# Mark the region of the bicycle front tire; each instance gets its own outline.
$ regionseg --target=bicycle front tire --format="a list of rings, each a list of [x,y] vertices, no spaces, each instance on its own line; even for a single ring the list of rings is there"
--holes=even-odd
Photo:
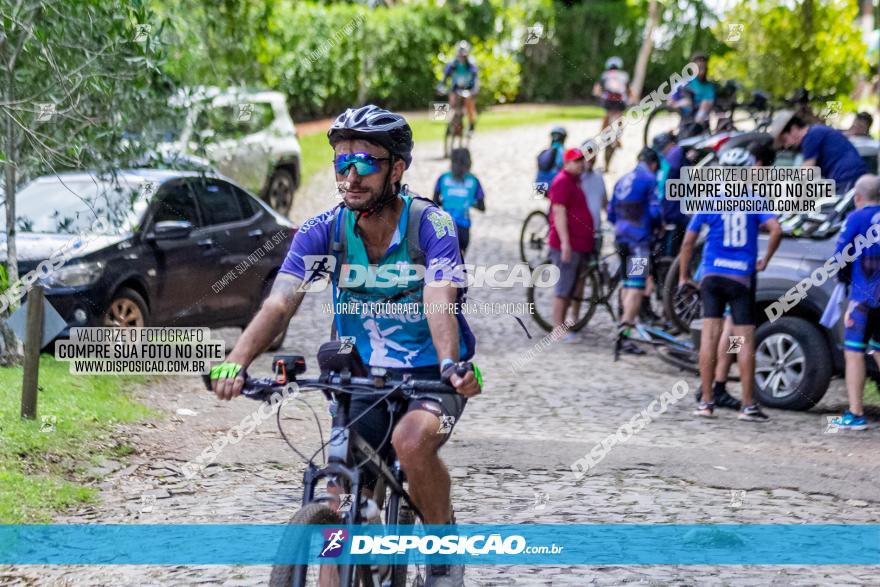
[[[269,583],[270,587],[289,587],[294,584],[294,579],[298,569],[300,570],[297,586],[307,587],[313,585],[318,585],[320,568],[327,565],[274,565],[271,572]],[[294,515],[289,522],[290,525],[340,525],[342,521],[338,514],[330,509],[325,503],[316,502],[307,504]],[[297,548],[293,536],[289,541],[286,536],[278,550],[288,552]]]
[[[585,271],[583,276],[584,282],[583,294],[577,299],[572,299],[573,303],[580,302],[580,311],[577,318],[568,330],[572,332],[577,332],[584,328],[595,313],[597,304],[597,297],[599,293],[599,280],[597,272],[592,268]],[[553,331],[552,305],[548,304],[547,299],[550,295],[542,296],[543,300],[536,299],[537,290],[544,290],[550,288],[536,288],[534,284],[527,286],[527,300],[532,306],[533,311],[532,317],[542,329],[548,332]],[[545,263],[550,264],[549,258]]]

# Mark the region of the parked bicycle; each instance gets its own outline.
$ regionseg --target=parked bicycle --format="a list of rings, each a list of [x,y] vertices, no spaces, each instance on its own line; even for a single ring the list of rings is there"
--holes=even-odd
[[[449,158],[453,149],[458,148],[465,148],[469,146],[469,138],[466,138],[464,131],[465,100],[471,96],[470,90],[464,89],[453,89],[458,99],[454,100],[455,106],[451,113],[451,117],[448,122],[444,139],[444,158]],[[444,88],[438,86],[438,92],[442,93],[445,97],[449,92]]]
[[[352,397],[375,397],[375,405],[385,402],[393,415],[382,445],[389,441],[396,415],[402,412],[410,398],[456,393],[453,387],[444,382],[390,377],[385,369],[371,368],[368,372],[355,348],[340,353],[339,341],[333,341],[322,346],[317,357],[322,374],[317,378],[297,378],[307,370],[303,356],[276,356],[273,361],[274,377],[247,378],[241,394],[251,399],[265,402],[295,383],[299,391],[319,390],[335,404],[330,437],[325,442],[317,415],[313,413],[319,426],[321,445],[309,458],[293,445],[281,426],[281,409],[276,413],[279,432],[287,443],[306,463],[303,484],[302,508],[291,518],[289,525],[329,525],[341,527],[379,523],[382,509],[388,534],[413,533],[396,527],[415,524],[422,516],[406,489],[406,478],[392,446],[384,459],[379,456],[382,447],[373,447],[353,430],[349,410]],[[393,565],[334,565],[280,564],[273,566],[269,583],[270,587],[319,585],[319,573],[332,575],[331,584],[343,587],[362,586],[400,587],[423,584],[425,569],[404,563]],[[278,554],[307,553],[311,556],[322,551],[323,537],[315,536],[312,542],[304,545],[298,532],[284,537]],[[379,479],[370,499],[362,496],[364,475],[368,471]],[[462,377],[471,366],[463,362],[457,365],[456,372]],[[340,505],[342,496],[350,496],[350,506],[344,512]],[[326,456],[325,465],[321,466],[314,461],[319,453]],[[328,492],[317,494],[319,483],[327,482]],[[328,584],[327,576],[321,576],[320,584]]]
[[[520,259],[533,269],[549,257],[549,248],[547,243],[550,228],[549,217],[547,213],[541,210],[535,210],[529,213],[522,225],[520,237]]]

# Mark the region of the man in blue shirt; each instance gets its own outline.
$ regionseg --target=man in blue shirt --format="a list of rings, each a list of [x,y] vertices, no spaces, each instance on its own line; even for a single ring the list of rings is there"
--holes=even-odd
[[[868,346],[872,347],[875,360],[880,364],[880,242],[880,185],[880,178],[875,175],[864,175],[855,183],[855,210],[848,216],[836,246],[836,253],[842,253],[847,257],[856,257],[851,263],[851,271],[846,272],[851,278],[848,309],[845,315],[845,337],[844,341],[845,373],[849,404],[849,409],[831,422],[839,428],[854,430],[866,430],[867,424],[863,409],[863,397],[866,369],[864,356]]]
[[[456,227],[456,231],[463,257],[469,243],[469,234],[471,223],[469,212],[471,208],[485,212],[484,192],[480,182],[474,175],[470,173],[471,163],[470,153],[465,147],[451,151],[451,171],[442,174],[435,184],[433,200],[439,205],[452,217]]]
[[[656,172],[659,166],[659,156],[654,150],[646,147],[640,152],[638,164],[634,170],[620,178],[615,185],[608,207],[608,218],[615,228],[615,240],[626,274],[623,282],[622,315],[615,347],[615,355],[621,351],[633,354],[645,354],[636,345],[627,339],[641,308],[650,273],[650,247],[655,225],[660,217],[659,203],[656,196],[657,183]]]
[[[695,53],[690,60],[698,67],[697,76],[685,84],[674,89],[671,99],[672,105],[680,109],[682,114],[679,138],[683,138],[701,133],[708,127],[710,115],[715,102],[715,84],[708,79],[708,55],[701,53]]]
[[[661,203],[661,215],[666,230],[671,230],[671,233],[665,233],[665,244],[663,254],[674,258],[678,254],[689,220],[688,216],[682,213],[680,202],[673,200],[667,200],[665,196],[665,186],[667,181],[681,179],[681,169],[685,162],[684,152],[676,143],[674,135],[670,133],[663,133],[654,138],[653,145],[654,150],[660,155],[660,168],[658,174],[658,198]],[[671,224],[674,228],[668,229]]]
[[[742,409],[738,419],[749,421],[765,421],[769,418],[762,412],[753,395],[755,367],[754,345],[756,272],[764,270],[781,242],[782,230],[775,216],[761,213],[753,214],[735,213],[703,213],[695,215],[691,221],[681,249],[679,265],[679,288],[690,282],[688,271],[695,243],[703,226],[709,227],[703,251],[700,289],[703,306],[700,356],[701,400],[694,414],[704,417],[714,417],[713,382],[716,368],[717,350],[723,326],[725,306],[730,306],[734,326],[733,331],[735,336],[741,337],[742,344],[737,357],[742,388]],[[759,226],[770,230],[770,238],[765,256],[757,261]]]
[[[464,39],[457,44],[456,58],[446,64],[441,85],[445,89],[448,80],[452,80],[452,91],[449,97],[450,101],[450,107],[455,111],[458,100],[464,100],[464,105],[469,123],[468,137],[472,137],[475,128],[476,116],[476,96],[479,90],[479,82],[477,65],[470,55],[471,45]],[[466,91],[467,95],[463,98],[458,94],[462,91]]]
[[[809,125],[792,111],[781,111],[775,115],[769,131],[777,146],[787,149],[799,147],[803,155],[803,166],[819,166],[823,178],[835,180],[836,185],[835,190],[837,194],[844,194],[853,186],[858,178],[867,172],[867,167],[855,147],[842,132],[823,125]]]

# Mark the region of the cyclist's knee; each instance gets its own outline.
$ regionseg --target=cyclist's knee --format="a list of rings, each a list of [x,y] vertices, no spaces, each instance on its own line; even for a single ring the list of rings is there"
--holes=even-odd
[[[403,464],[418,462],[426,455],[436,452],[443,437],[438,431],[440,427],[440,420],[431,413],[424,411],[414,411],[406,414],[395,428],[392,435],[392,443],[398,457]]]

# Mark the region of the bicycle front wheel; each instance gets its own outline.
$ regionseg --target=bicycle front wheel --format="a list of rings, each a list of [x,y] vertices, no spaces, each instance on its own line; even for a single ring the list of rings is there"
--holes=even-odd
[[[275,565],[272,569],[269,582],[270,587],[310,587],[319,585],[321,570],[333,577],[324,577],[325,581],[329,578],[332,585],[340,584],[338,580],[338,568],[332,565]],[[289,525],[339,525],[343,522],[338,514],[330,509],[325,503],[308,503],[291,518]],[[282,540],[279,552],[286,553],[302,549],[303,547],[295,534],[291,533]],[[316,539],[314,543],[306,546],[309,552],[320,552],[322,545]]]
[[[584,269],[580,274],[571,298],[566,318],[572,324],[567,330],[576,332],[585,327],[595,312],[600,293],[600,288],[598,275],[594,268]],[[553,330],[553,309],[556,298],[555,287],[537,287],[532,284],[527,287],[527,301],[532,304],[532,317],[542,329],[549,332]],[[551,262],[548,257],[544,263],[550,266]],[[540,283],[541,279],[535,280]]]
[[[534,210],[527,216],[522,226],[520,238],[520,252],[521,260],[529,265],[532,270],[548,257],[549,252],[547,242],[550,228],[548,215],[544,211]]]

